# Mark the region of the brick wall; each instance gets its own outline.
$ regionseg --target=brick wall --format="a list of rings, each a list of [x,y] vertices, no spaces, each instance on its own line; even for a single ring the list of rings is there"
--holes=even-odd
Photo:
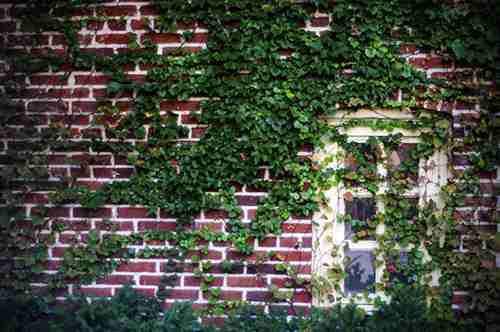
[[[28,117],[37,120],[36,129],[42,130],[70,115],[75,142],[88,142],[91,135],[107,136],[103,130],[88,130],[97,110],[98,102],[106,98],[105,88],[109,77],[97,71],[77,71],[67,66],[63,69],[71,74],[66,78],[63,72],[44,72],[25,79],[28,87],[19,100]],[[159,45],[158,54],[169,54],[183,43],[182,32],[194,28],[194,38],[182,45],[188,52],[196,52],[207,46],[207,30],[199,26],[180,26],[176,32],[154,34],[147,31],[143,19],[148,18],[154,25],[156,10],[149,2],[129,1],[108,1],[98,8],[87,7],[74,15],[92,15],[103,14],[113,18],[103,22],[90,22],[79,34],[81,46],[85,51],[106,55],[135,51],[127,46],[134,37],[141,42],[148,38]],[[144,207],[119,205],[115,206],[108,205],[96,210],[88,210],[77,205],[50,208],[49,214],[53,221],[64,223],[68,228],[59,235],[54,246],[49,251],[50,262],[47,267],[47,273],[55,273],[66,249],[74,239],[84,240],[90,228],[105,229],[102,219],[109,218],[118,228],[118,235],[149,230],[172,230],[176,222],[159,211],[153,216],[147,214]],[[135,170],[124,158],[105,153],[93,153],[84,144],[72,151],[53,153],[50,157],[50,171],[54,178],[60,176],[72,176],[77,178],[77,183],[96,189],[106,182],[126,180]],[[209,249],[209,258],[214,264],[214,285],[222,288],[222,299],[262,302],[268,298],[267,285],[272,284],[283,286],[286,277],[273,269],[273,260],[266,263],[261,274],[251,265],[244,265],[231,273],[223,273],[217,264],[226,259],[240,259],[224,244],[212,243]],[[157,292],[166,259],[134,259],[119,268],[109,276],[81,289],[83,293],[111,297],[124,283],[130,283],[144,294],[153,295]],[[310,218],[293,218],[282,226],[283,235],[278,238],[270,237],[256,244],[256,254],[272,250],[282,255],[283,259],[298,267],[302,276],[307,277],[311,272],[312,225]],[[459,70],[436,55],[420,53],[410,45],[402,48],[402,56],[432,77],[446,77],[460,73],[477,82],[485,84],[474,72]],[[17,22],[11,18],[11,5],[0,0],[0,45],[22,51],[29,37],[18,32]],[[190,129],[186,140],[197,141],[204,131],[190,115],[199,110],[199,98],[183,102],[165,101],[161,106],[162,110],[172,110],[179,115],[178,122]],[[199,307],[207,303],[207,297],[199,290],[199,282],[188,269],[180,276],[168,301],[193,300]],[[236,195],[242,207],[244,220],[249,221],[255,216],[257,200],[265,194],[253,188],[242,187]],[[434,105],[440,109],[452,112],[455,119],[454,132],[459,139],[464,134],[458,120],[462,116],[474,117],[479,105],[459,103]],[[485,196],[481,204],[487,209],[495,206],[500,182],[499,172],[482,175]],[[45,33],[40,47],[27,50],[43,53],[49,48],[62,54],[66,53],[64,39],[61,35]],[[224,215],[216,211],[205,211],[196,218],[196,227],[207,226],[219,230],[223,229]],[[304,28],[319,34],[328,29],[329,17],[319,14]],[[34,212],[35,204],[48,203],[47,192],[38,192],[30,195],[24,208],[28,215]],[[147,68],[141,65],[126,65],[126,73],[137,81],[143,81]],[[133,96],[123,96],[112,100],[124,113],[133,109]],[[467,168],[466,151],[454,154],[453,167],[458,170]],[[7,149],[16,149],[16,142],[8,137],[1,137],[0,163]],[[299,290],[295,297],[296,306],[309,306],[311,297],[303,290]],[[76,291],[69,285],[58,294],[61,298]],[[145,243],[138,243],[130,248],[141,249]],[[89,167],[82,168],[78,163],[84,161]],[[159,247],[166,243],[149,243]],[[134,144],[140,140],[128,139]],[[464,215],[469,211],[464,207]]]

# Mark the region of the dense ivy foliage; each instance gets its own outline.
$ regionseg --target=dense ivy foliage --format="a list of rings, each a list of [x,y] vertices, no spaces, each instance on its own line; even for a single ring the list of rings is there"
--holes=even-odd
[[[415,172],[419,160],[429,159],[436,150],[449,151],[461,149],[461,143],[450,139],[450,122],[446,115],[425,108],[426,102],[460,100],[488,93],[484,87],[430,79],[401,57],[401,47],[407,44],[415,45],[422,50],[443,53],[465,65],[480,69],[480,75],[491,79],[498,50],[498,32],[493,15],[484,15],[486,7],[482,2],[390,1],[367,0],[301,3],[286,1],[155,1],[160,14],[153,31],[169,31],[186,22],[207,27],[209,34],[207,48],[197,53],[186,53],[181,46],[175,54],[158,56],[154,43],[131,41],[130,46],[141,50],[104,58],[80,53],[74,33],[85,20],[73,22],[69,16],[55,21],[50,18],[83,3],[51,1],[28,3],[51,14],[44,20],[31,20],[39,31],[56,30],[64,32],[69,42],[68,59],[75,68],[94,68],[113,76],[108,86],[109,102],[102,105],[95,126],[105,126],[108,140],[93,139],[92,150],[126,155],[137,170],[128,182],[112,182],[97,191],[72,186],[53,192],[52,202],[58,204],[76,201],[91,209],[106,203],[141,204],[154,213],[160,210],[177,219],[176,231],[150,231],[129,236],[112,235],[104,239],[92,231],[85,246],[76,246],[67,252],[59,274],[51,281],[54,287],[63,285],[65,278],[77,278],[86,283],[113,270],[121,262],[108,257],[120,258],[162,256],[172,260],[172,276],[176,271],[176,264],[195,251],[193,262],[200,264],[195,274],[203,280],[202,288],[211,290],[212,313],[221,314],[228,303],[219,302],[217,288],[211,288],[210,262],[204,259],[209,249],[199,243],[206,241],[228,241],[242,254],[252,254],[251,239],[280,233],[282,223],[295,215],[311,215],[327,203],[323,191],[341,183],[365,188],[375,195],[383,180],[374,171],[370,154],[348,140],[344,129],[363,125],[386,131],[389,136],[375,139],[369,145],[382,146],[388,156],[399,147],[402,137],[392,132],[399,128],[423,132],[421,141],[407,162],[391,175],[389,191],[381,197],[387,208],[375,218],[368,233],[357,234],[358,239],[374,234],[377,224],[386,224],[387,232],[377,239],[385,262],[394,255],[397,246],[410,246],[411,265],[399,271],[425,284],[430,272],[441,268],[443,292],[456,288],[471,291],[473,317],[486,321],[498,305],[498,271],[479,269],[483,260],[491,261],[492,251],[499,244],[492,237],[472,230],[473,244],[468,253],[456,253],[458,230],[454,214],[466,196],[481,194],[477,173],[499,166],[497,106],[495,98],[484,104],[477,123],[471,123],[463,144],[477,152],[472,155],[473,168],[452,179],[444,189],[446,208],[439,209],[430,202],[418,212],[415,224],[404,223],[410,205],[399,199],[399,193],[415,185],[419,180],[405,174]],[[195,97],[203,98],[197,120],[207,129],[197,143],[182,143],[187,131],[179,125],[175,113],[160,109],[160,102],[184,100]],[[337,126],[329,125],[324,118],[343,112],[384,108],[414,114],[414,120],[347,121]],[[299,154],[311,147],[318,152],[325,144],[336,143],[355,159],[360,168],[354,173],[349,167],[331,170],[326,163]],[[256,216],[249,225],[240,220],[241,212],[234,195],[240,185],[265,189],[269,194],[260,201]],[[227,214],[226,230],[222,232],[192,228],[194,215],[208,209],[223,209]],[[331,30],[318,35],[302,28],[316,11],[330,14]],[[130,62],[151,66],[145,84],[129,80],[121,68]],[[149,240],[168,240],[173,247],[132,252],[121,250],[138,239]],[[332,292],[321,280],[302,281],[293,268],[284,263],[279,267],[294,280],[295,285]],[[129,92],[135,93],[134,111],[124,115],[113,102],[113,98]],[[433,313],[440,319],[451,319],[449,298],[439,297],[433,303]],[[332,266],[330,276],[335,290],[345,275],[344,268]],[[270,289],[276,299],[290,301],[292,295]],[[130,145],[124,139],[147,137],[147,144]],[[422,245],[433,259],[429,264],[422,259]],[[193,33],[187,30],[181,37],[188,42]],[[377,288],[384,289],[388,280],[387,275]],[[272,252],[259,260],[278,257]]]

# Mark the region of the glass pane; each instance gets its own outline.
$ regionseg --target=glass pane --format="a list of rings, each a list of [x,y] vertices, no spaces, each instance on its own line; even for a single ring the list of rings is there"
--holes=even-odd
[[[350,250],[345,252],[345,256],[349,258],[350,261],[346,267],[347,276],[345,280],[345,291],[348,293],[356,293],[365,291],[367,289],[371,292],[373,292],[373,287],[371,287],[375,282],[374,255],[368,251],[354,251]]]
[[[374,198],[353,198],[352,201],[345,200],[345,208],[346,216],[350,216],[348,217],[345,223],[345,238],[350,239],[356,234],[357,234],[359,238],[368,239],[372,239],[374,237],[365,232],[369,230],[368,221],[373,218],[376,212],[376,206]]]
[[[344,163],[345,167],[348,171],[344,178],[346,184],[350,186],[356,187],[360,185],[360,179],[364,177],[373,178],[377,173],[377,148],[376,143],[367,143],[349,142],[343,147],[347,151]]]
[[[404,143],[398,146],[397,150],[391,152],[389,156],[388,156],[391,174],[389,175],[397,179],[402,179],[409,178],[415,181],[418,179],[418,159],[411,158],[416,148],[416,144]]]
[[[400,252],[399,257],[392,258],[388,260],[386,268],[389,273],[389,280],[392,284],[396,281],[406,284],[411,284],[414,280],[414,276],[408,270],[409,262],[409,258],[408,253],[404,252]]]
[[[408,202],[408,206],[404,209],[406,213],[405,214],[406,217],[408,221],[414,220],[417,218],[418,210],[418,198],[407,198],[404,200]]]

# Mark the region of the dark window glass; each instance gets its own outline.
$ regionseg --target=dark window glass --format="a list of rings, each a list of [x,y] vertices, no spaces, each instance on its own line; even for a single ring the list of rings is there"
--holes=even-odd
[[[348,217],[345,224],[345,237],[350,240],[357,233],[364,231],[368,231],[369,229],[368,221],[373,218],[376,212],[376,206],[374,198],[353,198],[352,201],[345,200],[345,210]],[[374,238],[368,235],[362,238]]]
[[[345,291],[348,293],[355,293],[362,292],[368,289],[369,292],[373,292],[373,287],[375,280],[374,257],[372,253],[368,251],[354,251],[350,250],[345,252],[345,256],[349,258],[346,268],[347,276],[345,279]]]
[[[352,171],[356,171],[363,167],[374,167],[374,170],[376,170],[377,156],[376,152],[376,148],[373,144],[353,142],[350,142],[348,147],[350,152],[348,152],[344,161],[346,167]]]
[[[405,252],[400,252],[399,256],[394,258],[394,257],[388,260],[386,268],[389,273],[389,280],[392,284],[396,281],[409,285],[414,281],[414,277],[409,269],[408,270],[409,264],[409,255]]]
[[[344,161],[344,164],[347,171],[346,175],[344,177],[345,185],[353,187],[358,187],[362,185],[362,178],[372,178],[376,176],[377,172],[377,148],[375,144],[353,142],[349,142],[344,147],[348,152]]]
[[[396,151],[391,152],[391,155],[389,155],[390,173],[390,177],[393,177],[397,179],[402,179],[409,178],[415,181],[418,179],[418,160],[412,157],[416,148],[416,144],[404,143],[399,145]]]
[[[406,198],[408,199],[404,199],[408,202],[408,205],[404,207],[405,213],[406,218],[410,221],[411,220],[413,220],[417,218],[418,210],[418,198]]]

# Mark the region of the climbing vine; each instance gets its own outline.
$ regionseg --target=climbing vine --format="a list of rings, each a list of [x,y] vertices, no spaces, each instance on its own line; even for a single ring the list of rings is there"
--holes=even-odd
[[[497,98],[484,87],[460,81],[431,79],[401,56],[401,49],[409,45],[428,52],[435,52],[475,70],[482,77],[493,79],[498,48],[498,32],[492,15],[483,15],[485,8],[480,1],[445,3],[426,0],[412,2],[395,0],[317,1],[302,3],[287,1],[155,1],[159,14],[154,23],[144,22],[153,33],[174,30],[183,24],[208,28],[207,49],[191,54],[182,46],[194,36],[189,29],[182,33],[183,44],[171,55],[159,55],[153,41],[139,41],[131,35],[130,47],[139,51],[109,56],[94,56],[80,51],[74,34],[87,21],[106,18],[90,17],[75,23],[70,16],[39,22],[39,31],[52,30],[62,31],[69,42],[67,59],[76,68],[98,70],[113,77],[107,87],[107,101],[102,103],[93,125],[105,130],[106,140],[95,136],[88,147],[95,152],[110,152],[127,158],[135,167],[135,174],[127,181],[114,181],[96,190],[76,186],[70,181],[51,195],[52,204],[80,203],[87,208],[97,208],[105,204],[144,205],[153,216],[160,211],[176,219],[176,229],[171,231],[148,231],[127,236],[90,231],[86,245],[75,244],[66,254],[58,274],[51,279],[53,287],[60,287],[70,278],[87,283],[110,272],[127,259],[137,257],[164,257],[169,259],[167,278],[173,279],[186,258],[198,266],[194,272],[204,292],[210,292],[208,313],[222,314],[227,303],[219,301],[220,289],[213,287],[207,242],[227,242],[242,255],[252,255],[253,243],[280,233],[283,222],[296,215],[311,216],[327,203],[324,191],[341,184],[353,190],[359,186],[376,196],[382,181],[390,184],[382,199],[386,208],[356,232],[355,239],[376,236],[383,264],[416,283],[427,284],[430,272],[440,269],[442,290],[463,289],[471,295],[470,317],[487,321],[498,307],[498,271],[482,267],[498,249],[498,237],[480,232],[470,226],[471,220],[457,221],[457,210],[482,194],[480,172],[491,172],[499,165]],[[438,207],[430,200],[413,212],[414,203],[399,199],[400,193],[422,181],[418,176],[419,161],[427,160],[438,150],[452,155],[465,149],[472,151],[470,167],[451,178],[443,188],[445,207]],[[485,95],[476,118],[466,120],[466,135],[462,140],[451,139],[452,121],[445,113],[432,111],[433,104],[478,99],[473,93],[478,91]],[[323,280],[304,280],[284,258],[272,252],[246,263],[260,265],[268,259],[283,261],[276,269],[289,275],[291,292],[284,292],[270,286],[274,300],[293,302],[293,288],[325,288]],[[201,99],[200,111],[194,117],[205,132],[197,142],[189,141],[187,128],[181,126],[174,108],[161,107],[162,102],[186,101],[190,98]],[[412,114],[412,120],[346,120],[337,126],[324,120],[342,112],[353,113],[363,109],[393,109]],[[249,223],[242,220],[235,193],[240,186],[259,188],[268,193],[259,203],[255,218]],[[308,149],[321,150],[326,144],[338,144],[357,168],[345,167],[333,170],[314,158]],[[194,228],[194,219],[201,211],[220,210],[226,221],[224,231]],[[393,157],[401,141],[398,128],[421,133],[421,139],[405,162]],[[350,141],[344,130],[355,127],[367,127],[387,132],[387,136],[373,138],[363,146]],[[310,21],[318,11],[330,15],[330,30],[318,34],[304,29],[304,23]],[[48,1],[42,3],[50,19],[83,3]],[[145,82],[136,82],[123,71],[123,66],[130,63],[145,65],[149,68]],[[451,319],[450,298],[442,297],[433,302],[437,319]],[[128,246],[138,241],[166,241],[167,247],[128,251]],[[128,94],[134,95],[134,110],[124,113],[118,108],[115,98]],[[343,266],[329,267],[335,290],[346,275]],[[397,247],[410,247],[409,264],[402,266],[396,263]],[[376,171],[375,161],[397,166],[383,179]],[[386,274],[377,289],[390,291],[391,277]],[[387,227],[383,236],[377,236],[376,229],[381,223]],[[432,259],[428,262],[422,258],[423,246]],[[140,144],[129,144],[129,138],[145,141]],[[229,271],[235,263],[228,261],[224,265]],[[489,221],[496,222],[499,217],[491,215]]]

